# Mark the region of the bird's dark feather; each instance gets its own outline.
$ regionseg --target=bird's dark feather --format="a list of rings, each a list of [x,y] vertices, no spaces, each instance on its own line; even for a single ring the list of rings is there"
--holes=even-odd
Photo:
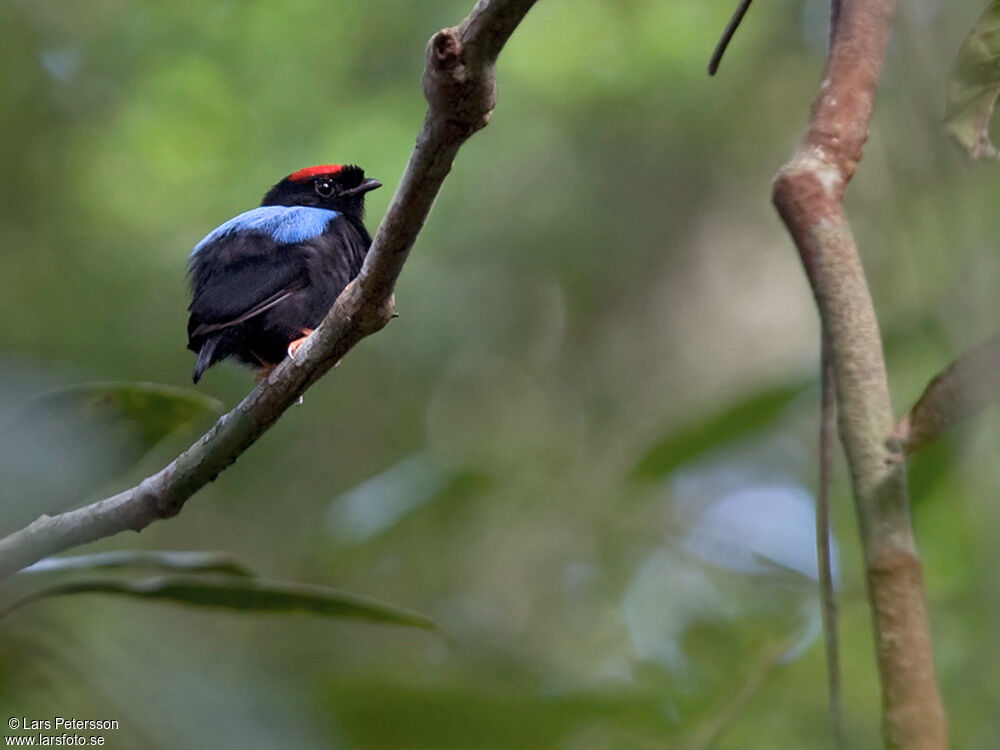
[[[205,247],[190,259],[189,270],[192,288],[192,301],[188,309],[192,314],[191,323],[197,316],[198,324],[228,324],[279,295],[308,285],[305,252],[302,245],[279,245],[271,238],[257,234],[230,234]],[[189,325],[189,334],[196,330]]]
[[[339,216],[331,221],[323,233],[301,242],[280,245],[270,234],[259,232],[241,232],[227,233],[202,246],[189,260],[189,273],[193,297],[188,325],[189,349],[200,353],[194,376],[196,381],[207,367],[230,356],[253,367],[278,362],[284,357],[288,344],[301,336],[303,330],[317,327],[341,291],[359,272],[371,241],[360,220]]]
[[[189,333],[192,338],[204,336],[213,332],[223,330],[244,322],[262,313],[287,299],[303,287],[298,286],[280,291],[244,313],[233,319],[218,323],[203,323]]]

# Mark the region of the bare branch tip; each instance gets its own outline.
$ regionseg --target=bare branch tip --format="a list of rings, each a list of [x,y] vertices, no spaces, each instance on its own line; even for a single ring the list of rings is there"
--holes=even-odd
[[[752,0],[741,0],[733,14],[714,50],[707,69],[710,76],[714,76],[718,70],[724,55],[731,41],[751,4]]]
[[[433,35],[430,41],[429,50],[432,64],[439,69],[451,69],[460,63],[463,49],[459,36],[454,28],[445,28]]]

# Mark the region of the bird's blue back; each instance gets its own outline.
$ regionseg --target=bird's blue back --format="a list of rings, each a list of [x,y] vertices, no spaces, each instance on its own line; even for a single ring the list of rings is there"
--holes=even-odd
[[[320,235],[324,232],[331,221],[341,215],[337,211],[315,207],[270,205],[256,208],[242,213],[219,226],[203,238],[195,247],[191,254],[193,256],[205,247],[231,234],[243,232],[269,235],[277,244],[290,244],[302,242]]]

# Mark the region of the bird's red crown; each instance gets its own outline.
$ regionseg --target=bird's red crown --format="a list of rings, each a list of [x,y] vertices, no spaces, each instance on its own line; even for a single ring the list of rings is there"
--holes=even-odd
[[[333,165],[321,165],[304,168],[289,175],[288,179],[294,182],[304,182],[315,177],[322,176],[333,176],[338,174],[344,169],[344,165],[335,164]]]

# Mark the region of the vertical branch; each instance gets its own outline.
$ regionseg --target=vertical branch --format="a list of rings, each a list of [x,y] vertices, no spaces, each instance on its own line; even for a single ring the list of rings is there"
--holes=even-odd
[[[861,158],[879,77],[892,25],[893,0],[839,0],[834,7],[835,25],[825,79],[813,105],[809,126],[799,150],[775,178],[773,200],[797,247],[816,299],[823,328],[829,339],[829,355],[838,407],[838,429],[848,462],[864,552],[883,699],[883,728],[887,748],[947,748],[946,721],[936,682],[921,571],[911,523],[905,464],[885,443],[894,426],[879,327],[860,259],[842,204],[843,193]]]

